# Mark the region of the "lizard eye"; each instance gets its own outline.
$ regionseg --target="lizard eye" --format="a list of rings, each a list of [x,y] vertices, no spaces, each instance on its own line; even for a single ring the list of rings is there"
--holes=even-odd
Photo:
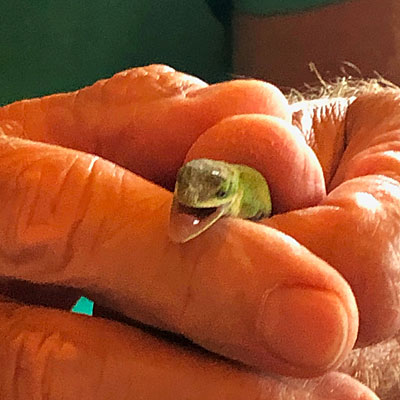
[[[216,196],[219,198],[225,198],[227,195],[228,194],[226,190],[224,189],[220,189],[216,192]]]

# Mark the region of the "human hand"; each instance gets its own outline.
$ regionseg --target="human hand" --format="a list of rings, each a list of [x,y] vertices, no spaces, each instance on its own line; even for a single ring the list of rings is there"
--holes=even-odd
[[[0,110],[2,135],[0,148],[2,212],[1,227],[3,259],[0,268],[5,293],[11,298],[67,309],[79,292],[87,295],[101,305],[147,324],[182,334],[203,347],[261,370],[297,376],[316,375],[338,367],[348,354],[357,336],[358,316],[355,299],[348,283],[335,269],[305,247],[275,228],[289,230],[290,218],[297,219],[315,209],[291,210],[331,201],[324,196],[323,171],[330,181],[329,169],[341,156],[340,141],[345,112],[330,113],[327,119],[315,120],[316,144],[323,133],[328,147],[314,148],[320,156],[323,169],[297,130],[290,125],[292,111],[279,91],[270,85],[249,80],[210,86],[164,67],[152,67],[122,73],[79,92],[11,105]],[[0,352],[1,364],[12,366],[0,374],[5,399],[27,398],[46,393],[51,398],[112,398],[135,396],[148,399],[169,398],[291,398],[339,399],[374,398],[368,390],[346,375],[331,372],[316,380],[276,379],[244,367],[163,342],[127,325],[33,306],[27,306],[6,300],[0,310],[3,341]],[[168,216],[172,193],[115,165],[120,165],[170,189],[175,174],[190,147],[189,157],[207,150],[207,136],[229,132],[225,124],[237,125],[238,118],[247,143],[253,143],[252,158],[261,164],[275,153],[274,174],[268,177],[277,211],[289,211],[266,221],[272,228],[246,221],[225,219],[185,246],[170,243],[167,238]],[[392,258],[383,263],[379,257],[375,262],[383,278],[377,281],[369,268],[358,282],[346,276],[359,302],[360,315],[370,312],[380,326],[372,329],[361,320],[359,342],[380,341],[399,330],[390,312],[385,318],[374,303],[395,311],[395,285],[386,293],[394,266]],[[269,153],[258,155],[261,133],[276,139],[267,143]],[[214,141],[210,149],[226,151],[234,141]],[[265,113],[279,118],[247,115],[219,121],[234,114]],[[375,283],[366,299],[363,292],[370,283]],[[391,207],[389,199],[379,199],[383,207]],[[380,243],[390,243],[383,231]],[[100,155],[113,161],[107,162],[88,153]],[[80,153],[54,144],[84,151]],[[397,255],[394,248],[386,257]],[[396,186],[396,180],[383,185]],[[351,202],[351,189],[346,198]]]

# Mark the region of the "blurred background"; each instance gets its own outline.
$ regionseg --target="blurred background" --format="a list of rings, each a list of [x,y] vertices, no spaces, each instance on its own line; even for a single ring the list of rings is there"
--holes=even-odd
[[[400,2],[396,0],[131,0],[64,1],[60,0],[20,0],[12,2],[0,0],[0,105],[23,99],[64,91],[75,90],[127,68],[155,63],[167,64],[177,69],[197,76],[210,83],[244,76],[268,80],[284,88],[293,87],[301,88],[304,84],[318,81],[310,70],[309,64],[313,62],[323,77],[333,78],[344,73],[343,66],[349,73],[365,77],[376,77],[376,72],[398,84],[400,75]]]

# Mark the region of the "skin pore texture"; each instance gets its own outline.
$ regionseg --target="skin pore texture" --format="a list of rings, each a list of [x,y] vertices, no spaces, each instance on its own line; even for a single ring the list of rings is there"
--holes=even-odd
[[[178,172],[171,212],[169,234],[172,241],[182,243],[194,238],[207,229],[219,219],[224,216],[237,217],[257,221],[270,215],[272,210],[271,200],[268,185],[264,178],[258,171],[245,165],[233,164],[215,160],[203,159],[198,159],[187,162]]]

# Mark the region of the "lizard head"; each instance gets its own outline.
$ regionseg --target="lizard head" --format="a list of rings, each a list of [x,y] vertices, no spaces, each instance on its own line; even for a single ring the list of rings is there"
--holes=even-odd
[[[173,201],[171,209],[169,235],[173,241],[183,243],[197,236],[204,231],[221,217],[229,214],[233,205],[237,202],[239,186],[239,171],[232,165],[220,161],[205,159],[195,159],[185,164],[178,172]]]
[[[181,205],[192,208],[213,208],[222,206],[231,203],[235,197],[238,189],[239,175],[237,169],[224,162],[220,161],[205,159],[195,159],[185,164],[178,172],[175,190],[175,194],[176,198]]]

